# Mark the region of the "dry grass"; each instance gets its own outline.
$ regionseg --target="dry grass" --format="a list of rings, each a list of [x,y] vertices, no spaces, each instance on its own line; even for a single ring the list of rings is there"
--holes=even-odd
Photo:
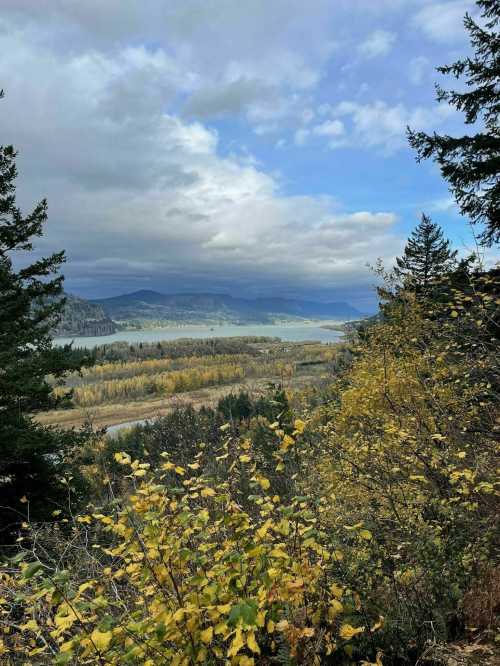
[[[86,408],[52,411],[38,414],[35,420],[44,425],[56,425],[67,429],[80,427],[90,422],[97,429],[145,419],[154,419],[165,415],[177,407],[189,405],[196,407],[215,405],[220,398],[232,392],[237,392],[242,389],[252,392],[262,390],[271,382],[276,382],[280,378],[274,377],[254,379],[231,384],[209,387],[162,398],[154,398],[147,400],[137,400],[120,403],[112,403]],[[295,388],[310,384],[318,379],[318,375],[301,375],[288,382],[289,386]]]

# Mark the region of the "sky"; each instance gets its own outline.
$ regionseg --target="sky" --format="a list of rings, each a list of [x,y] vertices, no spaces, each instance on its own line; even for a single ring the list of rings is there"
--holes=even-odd
[[[462,23],[464,13],[475,9],[474,1],[462,0],[0,0],[0,86],[6,93],[0,104],[0,142],[18,148],[18,201],[26,213],[43,196],[49,200],[49,217],[45,236],[35,245],[38,253],[66,249],[66,290],[84,297],[103,297],[137,290],[222,292],[247,297],[272,295],[347,302],[367,312],[375,307],[374,278],[368,267],[380,258],[390,267],[424,211],[440,224],[461,253],[475,248],[470,226],[459,214],[433,162],[417,164],[405,138],[406,126],[430,132],[464,133],[461,115],[434,100],[434,82],[448,83],[434,69],[465,55],[470,47]]]

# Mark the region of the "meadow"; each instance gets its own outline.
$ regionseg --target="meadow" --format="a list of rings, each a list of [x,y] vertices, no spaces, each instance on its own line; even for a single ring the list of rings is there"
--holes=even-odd
[[[302,384],[305,378],[313,383],[333,374],[336,357],[346,352],[342,345],[282,342],[273,338],[236,338],[222,340],[169,342],[131,346],[120,343],[96,349],[94,353],[96,364],[68,376],[63,385],[54,387],[55,396],[62,395],[70,388],[72,392],[72,407],[43,413],[38,417],[41,423],[49,424],[73,425],[91,421],[101,427],[163,414],[181,401],[199,404],[210,404],[224,394],[247,386],[255,390],[273,382],[289,386]]]

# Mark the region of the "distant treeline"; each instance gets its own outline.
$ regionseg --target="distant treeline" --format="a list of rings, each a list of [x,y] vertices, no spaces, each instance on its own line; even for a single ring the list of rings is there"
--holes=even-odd
[[[168,358],[173,359],[181,357],[198,356],[197,357],[230,354],[250,354],[255,355],[259,352],[251,345],[262,344],[279,343],[281,338],[261,336],[244,336],[246,337],[215,338],[194,339],[190,338],[181,338],[173,341],[143,342],[133,344],[123,341],[100,345],[94,348],[91,353],[97,363],[123,361],[138,361],[142,360]]]

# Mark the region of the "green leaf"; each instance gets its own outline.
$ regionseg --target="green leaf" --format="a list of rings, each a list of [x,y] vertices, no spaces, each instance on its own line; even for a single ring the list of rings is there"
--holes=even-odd
[[[31,579],[37,572],[43,568],[43,566],[39,561],[29,564],[28,567],[24,570],[23,575],[23,579],[27,580]]]

